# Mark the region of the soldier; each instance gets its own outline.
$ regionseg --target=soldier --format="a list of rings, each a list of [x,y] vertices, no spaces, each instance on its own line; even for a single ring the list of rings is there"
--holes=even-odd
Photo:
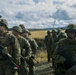
[[[29,43],[28,40],[25,39],[25,38],[20,35],[22,33],[22,30],[21,27],[18,26],[15,26],[12,28],[13,31],[12,32],[16,37],[18,40],[21,48],[21,56],[22,56],[22,58],[25,58],[21,61],[20,75],[27,75],[28,74],[28,71],[27,71],[27,64],[25,63],[31,57],[31,54],[32,54],[31,48]],[[24,60],[25,62],[22,62]],[[24,59],[25,59],[25,60]],[[25,61],[26,60],[26,61]]]
[[[55,71],[56,75],[65,75],[68,69],[75,65],[76,65],[76,50],[75,52],[76,48],[76,25],[72,24],[69,24],[67,27],[67,29],[65,31],[67,35],[67,38],[60,40],[57,44],[57,46],[55,50],[54,49],[53,58],[54,56],[56,66]]]
[[[22,32],[22,36],[28,40],[31,46],[32,51],[33,53],[31,54],[35,55],[36,51],[38,47],[38,46],[35,40],[29,37],[30,34],[31,36],[31,34],[28,30],[24,28],[25,29],[21,29],[24,30]],[[33,56],[29,59],[28,64],[29,62],[29,75],[35,75],[34,67],[34,63],[33,59],[34,61],[34,56]]]
[[[35,55],[36,53],[36,49],[37,51],[38,46],[35,40],[29,37],[31,34],[27,29],[23,29],[22,34],[22,36],[28,40],[31,46],[32,51],[33,53],[31,54]]]
[[[54,29],[52,31],[52,39],[51,52],[51,57],[53,54],[54,50],[56,46],[57,41],[58,43],[58,38],[57,31],[58,30]],[[52,56],[52,66],[54,69],[54,65],[55,61],[54,63],[54,58]]]
[[[58,40],[57,31],[58,30],[54,29],[52,31],[52,45],[54,45]]]
[[[0,46],[1,44],[4,48],[4,51],[3,52],[7,53],[11,58],[11,59],[14,63],[18,65],[16,68],[18,68],[20,64],[20,57],[21,51],[20,53],[21,49],[20,51],[20,46],[17,39],[16,38],[16,37],[8,32],[8,24],[6,20],[4,19],[0,19]],[[10,64],[9,59],[10,58],[6,59],[2,54],[1,52],[0,55],[0,75],[15,75],[16,73],[14,70],[14,69],[13,65]]]
[[[46,46],[47,50],[47,54],[48,62],[50,62],[50,59],[51,55],[50,57],[51,53],[50,55],[51,51],[51,47],[52,41],[52,36],[50,31],[47,31],[47,35],[45,37],[44,42]]]

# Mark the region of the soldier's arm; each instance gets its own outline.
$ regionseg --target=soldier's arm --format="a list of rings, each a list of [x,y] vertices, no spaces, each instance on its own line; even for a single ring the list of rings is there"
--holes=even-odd
[[[38,45],[36,41],[33,39],[34,51],[35,54],[36,52],[37,48],[38,50]]]
[[[14,36],[10,37],[13,39],[11,39],[12,43],[12,48],[13,52],[12,50],[13,61],[17,64],[20,65],[20,62],[21,50],[19,43],[16,37]]]
[[[24,38],[23,41],[24,39],[24,47],[27,53],[27,57],[30,57],[32,53],[31,47],[30,44],[27,39]]]
[[[31,46],[33,53],[34,54],[35,54],[38,48],[38,45],[34,39],[31,39]]]

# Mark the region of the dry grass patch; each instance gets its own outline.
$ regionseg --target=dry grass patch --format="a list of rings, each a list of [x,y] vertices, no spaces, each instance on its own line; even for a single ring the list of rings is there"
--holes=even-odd
[[[31,34],[32,34],[31,37],[34,38],[38,38],[43,39],[47,33],[47,30],[44,30],[40,31],[32,31]]]
[[[45,51],[39,51],[36,55],[36,60],[39,62],[46,62],[47,60],[47,52]]]

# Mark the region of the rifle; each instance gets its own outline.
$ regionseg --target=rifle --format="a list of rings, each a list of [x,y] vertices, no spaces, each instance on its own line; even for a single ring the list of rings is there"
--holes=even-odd
[[[12,57],[9,53],[5,52],[4,46],[0,45],[0,53],[3,57],[3,59],[5,59],[9,60],[9,64],[13,66],[13,69],[18,69],[18,65],[12,60]]]

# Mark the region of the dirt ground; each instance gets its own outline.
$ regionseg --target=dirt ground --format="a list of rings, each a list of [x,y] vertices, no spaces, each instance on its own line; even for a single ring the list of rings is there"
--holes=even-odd
[[[35,66],[35,74],[38,75],[54,75],[53,71],[54,73],[54,71],[52,67],[52,63],[50,62],[51,63],[45,62],[43,63],[37,63]]]
[[[42,51],[38,51],[36,55],[36,60],[37,62],[38,60],[38,64],[36,61],[35,65],[35,74],[38,75],[55,75],[53,74],[54,70],[52,67],[52,61],[51,63],[52,59],[51,60],[50,62],[47,62],[47,54],[46,50],[44,51],[43,49]]]

